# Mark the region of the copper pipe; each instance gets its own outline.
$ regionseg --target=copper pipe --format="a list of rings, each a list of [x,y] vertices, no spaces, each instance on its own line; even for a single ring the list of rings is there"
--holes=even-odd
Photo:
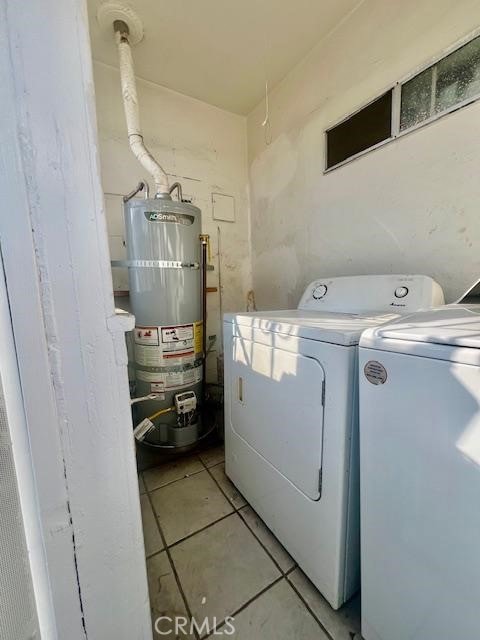
[[[203,376],[202,399],[205,400],[206,392],[206,369],[207,347],[207,277],[208,255],[209,234],[200,234],[201,250],[201,260],[202,282],[202,346],[204,367]]]

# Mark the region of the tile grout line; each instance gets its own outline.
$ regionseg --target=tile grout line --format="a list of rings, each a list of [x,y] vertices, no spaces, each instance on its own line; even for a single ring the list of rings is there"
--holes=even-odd
[[[238,511],[238,513],[240,518],[247,528],[252,534],[270,558],[274,563],[276,567],[280,572],[283,577],[286,577],[287,573],[296,568],[297,564],[286,572],[283,570],[278,562],[258,536],[255,533],[246,521]],[[275,540],[280,544],[280,543],[274,535]],[[254,512],[252,507],[251,507]]]
[[[184,599],[188,615],[192,617],[178,575],[169,551],[173,547],[218,523],[237,513],[244,524],[259,543],[278,569],[281,575],[277,578],[269,585],[254,596],[232,614],[231,617],[235,616],[269,589],[283,579],[287,580],[286,581],[299,598],[304,606],[327,636],[329,640],[335,640],[306,601],[302,595],[291,581],[290,576],[295,570],[299,568],[297,564],[284,572],[279,565],[262,542],[255,534],[244,519],[240,516],[239,511],[249,505],[245,505],[240,508],[182,539],[167,546],[163,535],[161,535],[164,548],[152,554],[146,558],[148,560],[165,551],[166,551],[173,569],[182,598]],[[201,638],[205,640],[225,624],[225,618],[220,624],[215,627],[210,634]],[[161,531],[157,516],[154,511],[155,518],[159,529]]]
[[[236,514],[236,511],[231,511],[231,512],[221,517],[199,529],[166,546],[170,549],[188,540],[197,534],[202,532],[206,530],[220,522],[230,517],[231,516]],[[160,518],[154,513],[157,520]]]
[[[216,480],[209,471],[209,466],[208,468],[198,455],[196,456],[204,468],[200,471],[194,473],[189,476],[184,476],[151,491],[154,492],[164,487],[184,479],[201,473],[206,471],[220,491],[222,495],[226,500],[228,504],[233,510],[229,513],[224,515],[210,523],[199,529],[167,545],[166,538],[164,543],[166,548],[170,549],[200,533],[238,512],[238,509],[234,506],[221,488]],[[160,529],[159,518],[152,506],[154,516]],[[216,465],[212,465],[212,468],[221,464],[224,464],[224,461],[220,461]]]
[[[173,547],[235,514],[237,514],[240,520],[262,548],[280,573],[278,577],[266,587],[259,592],[231,614],[230,617],[237,615],[244,609],[275,585],[282,580],[286,578],[288,574],[296,568],[296,565],[285,572],[262,542],[239,513],[241,510],[249,506],[248,502],[237,509],[210,471],[213,467],[224,464],[224,460],[208,468],[200,458],[198,458],[206,471],[233,510],[232,512],[224,516],[189,535],[169,545],[167,545],[160,523],[149,494],[149,490],[146,488],[151,506],[168,556],[177,581],[178,586],[186,605],[188,614],[192,618],[191,612],[171,555],[169,550]],[[225,623],[226,618],[209,633],[201,638],[205,640],[215,634]],[[196,475],[202,472],[198,472],[190,475]],[[198,638],[198,634],[195,628],[195,634]],[[157,555],[160,551],[152,555]],[[179,479],[172,482],[177,482]]]
[[[233,618],[243,611],[245,609],[281,581],[286,579],[284,575],[280,575],[272,582],[267,586],[260,591],[237,609],[231,614],[227,617]],[[217,635],[217,631],[223,627],[226,622],[226,617],[220,624],[216,625],[214,629],[208,634],[202,637],[202,640],[206,640],[214,635]]]
[[[160,536],[164,545],[164,549],[166,553],[175,578],[176,583],[185,606],[187,614],[190,620],[192,620],[192,613],[175,566],[161,526],[154,507],[150,493],[147,489],[147,494],[151,509],[152,509]],[[200,638],[196,628],[194,628],[194,633],[196,640]]]
[[[225,464],[224,461],[223,461],[209,468],[205,467],[205,469],[218,488],[222,494],[227,500],[234,510],[234,512],[238,513],[238,511],[246,505],[242,505],[242,507],[236,507],[226,493],[222,488],[219,483],[210,471],[210,468],[213,468],[220,465],[221,464]]]
[[[287,582],[307,610],[317,623],[329,640],[335,640],[325,627],[290,579],[290,574],[298,568],[297,564],[285,571],[281,567],[271,553],[242,516],[240,511],[248,506],[254,511],[248,502],[240,507],[236,507],[211,472],[211,468],[224,464],[223,460],[208,468],[201,458],[196,456],[204,468],[200,471],[195,472],[172,481],[155,489],[149,490],[143,477],[145,489],[165,548],[147,557],[149,559],[165,550],[169,559],[180,592],[190,619],[192,619],[192,614],[172,558],[170,553],[170,549],[231,516],[237,514],[241,520],[263,549],[279,571],[281,575],[231,614],[230,617],[234,617],[283,579]],[[228,503],[232,507],[233,511],[198,530],[171,544],[167,545],[158,517],[153,507],[150,493],[183,479],[197,475],[204,471],[206,471]],[[209,638],[225,625],[225,619],[208,634],[202,637],[202,640]],[[199,639],[198,633],[195,628],[195,636]]]
[[[204,467],[202,470],[172,481],[171,482],[151,490],[145,489],[153,492],[159,489],[189,477],[206,471],[233,510],[230,514],[225,515],[202,528],[168,545],[169,548],[173,547],[182,542],[192,537],[197,533],[201,532],[225,519],[234,513],[237,513],[243,522],[271,559],[282,575],[286,576],[299,565],[296,564],[285,572],[277,561],[240,512],[247,507],[256,513],[251,506],[245,499],[239,491],[239,494],[246,503],[237,508],[210,470],[226,462],[223,460],[208,468],[198,455],[197,458]],[[269,531],[278,543],[281,544],[270,530]],[[157,517],[155,510],[154,512],[155,519]],[[226,475],[225,476],[229,482],[231,482]],[[239,490],[231,483],[237,491]],[[157,552],[151,556],[156,555]]]
[[[172,481],[155,489],[150,490],[146,488],[146,491],[153,492],[179,481],[206,471],[228,503],[234,511],[219,518],[190,534],[168,545],[165,544],[165,548],[172,548],[199,533],[209,528],[227,518],[235,513],[237,513],[242,521],[258,542],[273,562],[282,575],[286,576],[299,566],[295,563],[289,570],[284,571],[278,562],[242,515],[241,511],[247,507],[256,513],[239,491],[239,494],[245,502],[242,506],[236,507],[210,470],[222,464],[225,464],[224,460],[219,462],[211,467],[207,467],[200,457],[196,456],[204,468],[202,470]],[[279,544],[281,544],[270,530],[268,530]],[[149,558],[162,552],[160,551],[149,556]],[[155,518],[158,519],[157,513],[153,510]],[[227,481],[231,482],[227,477]]]
[[[187,614],[191,621],[193,618],[192,612],[185,593],[172,556],[170,552],[170,548],[182,540],[178,541],[172,545],[168,546],[165,535],[161,526],[159,518],[154,507],[151,495],[142,473],[142,478],[145,489],[157,526],[166,553],[175,578],[176,583],[185,606]],[[204,470],[208,470],[205,464],[198,454],[194,454],[204,468],[200,471],[193,473],[162,486],[167,486],[179,480],[199,474]],[[196,640],[200,640],[200,636],[196,628],[193,629]],[[223,520],[233,514],[233,512],[222,518]],[[152,490],[155,491],[164,487],[159,487],[158,489]]]
[[[240,511],[249,505],[247,504],[238,509],[235,509],[229,513],[217,519],[201,528],[174,542],[167,544],[165,539],[164,548],[149,555],[148,558],[149,559],[167,549],[171,549],[188,540],[198,534],[208,529],[234,515],[237,514],[242,522],[267,554],[274,564],[276,568],[280,571],[281,575],[285,577],[299,566],[296,564],[285,572],[281,567],[268,549],[247,523],[240,513]],[[160,527],[158,520],[159,518],[154,510],[154,516],[157,521],[157,525]]]
[[[198,454],[194,457],[199,461],[203,468],[169,482],[153,489],[149,489],[145,481],[144,474],[148,469],[137,474],[142,478],[145,490],[143,495],[147,496],[157,524],[164,548],[146,557],[146,561],[165,551],[169,560],[180,593],[190,619],[192,619],[192,614],[172,557],[170,553],[170,549],[233,515],[237,513],[241,520],[257,541],[280,572],[280,576],[227,617],[234,617],[240,613],[283,579],[286,581],[329,640],[335,640],[297,588],[291,580],[291,575],[298,567],[297,563],[285,572],[240,512],[248,507],[256,513],[248,502],[237,508],[210,470],[225,463],[224,459],[208,467]],[[168,545],[159,521],[159,517],[155,512],[150,494],[179,481],[199,474],[206,471],[233,510],[231,513],[225,515],[202,528]],[[206,640],[211,637],[226,624],[226,618],[206,635],[202,636],[201,640]],[[198,632],[194,629],[195,637],[200,640]],[[268,530],[277,541],[273,533]],[[238,494],[245,500],[240,492]]]
[[[144,475],[147,472],[153,469],[161,468],[162,465],[158,465],[154,467],[151,467],[140,472],[137,472],[137,474],[142,476],[143,483],[145,488],[145,492],[153,492],[168,486],[186,478],[189,478],[200,473],[201,473],[221,464],[224,464],[224,460],[217,463],[208,468],[198,454],[194,454],[196,455],[189,456],[193,459],[197,459],[203,468],[197,471],[194,471],[179,478],[170,481],[157,487],[152,488],[148,488]]]
[[[273,562],[282,575],[285,576],[291,571],[296,568],[297,564],[286,572],[282,568],[263,542],[256,534],[242,515],[241,512],[244,508],[249,507],[256,513],[246,500],[242,497],[246,504],[237,508],[232,502],[208,468],[206,469],[210,476],[224,496],[234,508],[234,512],[238,514],[240,518]],[[279,542],[272,532],[271,532],[276,541],[280,544]],[[225,473],[225,476],[229,482],[231,482],[228,478]],[[237,491],[239,490],[231,483]],[[239,495],[243,495],[240,492]]]
[[[289,585],[299,598],[301,602],[330,640],[334,639],[293,584],[289,578],[290,574],[299,566],[296,564],[285,572],[283,569],[253,530],[241,514],[241,510],[248,506],[254,511],[247,501],[247,504],[235,509],[235,511],[247,528],[252,534],[273,562],[282,575],[268,587],[254,597],[242,607],[231,616],[238,615],[238,613],[254,601],[280,580],[284,578]],[[205,468],[224,496],[231,502],[227,495],[208,468]],[[215,632],[225,624],[225,619],[221,624],[216,627]],[[212,634],[210,634],[204,638],[209,638]],[[272,534],[277,542],[277,538]]]
[[[329,640],[335,640],[334,638],[321,621],[296,587],[290,579],[287,574],[286,580],[289,585],[299,598],[305,607],[309,612],[325,634]]]
[[[146,491],[153,492],[171,485],[177,482],[186,478],[189,478],[199,474],[200,473],[204,472],[206,470],[203,468],[198,471],[195,471],[189,474],[187,474],[179,478],[177,478],[166,483],[160,486],[150,489],[148,489],[145,479],[143,479],[145,488]]]

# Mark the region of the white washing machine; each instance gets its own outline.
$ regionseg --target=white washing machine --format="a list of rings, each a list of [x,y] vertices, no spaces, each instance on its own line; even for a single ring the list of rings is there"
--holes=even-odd
[[[359,351],[360,387],[361,518],[362,544],[362,634],[366,640],[473,640],[480,637],[479,607],[480,603],[480,305],[473,306],[457,304],[418,314],[363,334]]]
[[[334,608],[338,608],[356,592],[359,586],[359,522],[357,384],[357,346],[362,331],[392,319],[399,314],[443,303],[443,294],[438,284],[426,276],[387,275],[332,278],[313,282],[307,288],[297,309],[259,313],[227,314],[224,321],[225,387],[225,439],[226,473]]]

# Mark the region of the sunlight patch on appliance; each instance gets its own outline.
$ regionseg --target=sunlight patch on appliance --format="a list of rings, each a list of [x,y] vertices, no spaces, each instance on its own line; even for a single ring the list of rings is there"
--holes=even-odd
[[[465,430],[462,435],[458,440],[456,444],[458,450],[466,457],[478,466],[480,467],[480,416],[477,414],[474,419]]]
[[[472,416],[456,443],[457,449],[468,459],[475,464],[480,467],[480,408],[477,402],[477,410]],[[476,398],[478,393],[478,379],[463,377],[458,370],[453,370],[452,372],[457,381],[469,394],[472,398]]]

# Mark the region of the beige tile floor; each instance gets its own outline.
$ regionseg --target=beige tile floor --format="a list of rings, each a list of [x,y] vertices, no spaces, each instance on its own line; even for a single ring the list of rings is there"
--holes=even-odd
[[[188,457],[153,468],[138,474],[154,638],[231,638],[237,640],[360,640],[359,597],[355,598],[337,612],[332,609],[225,475],[223,447],[217,446]]]

